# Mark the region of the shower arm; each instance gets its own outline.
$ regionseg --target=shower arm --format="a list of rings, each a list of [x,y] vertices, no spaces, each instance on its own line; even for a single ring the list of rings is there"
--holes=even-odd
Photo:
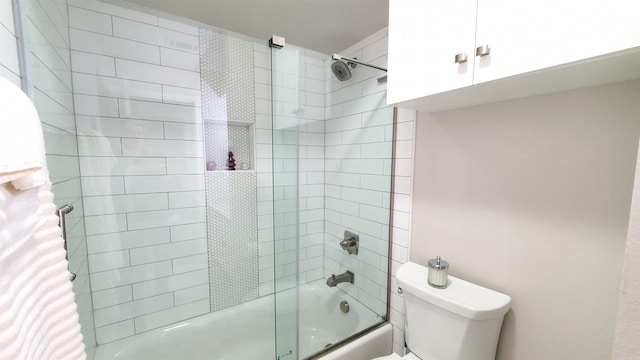
[[[335,60],[339,61],[340,60],[344,61],[348,63],[353,63],[373,68],[387,72],[387,69],[385,68],[362,62],[358,61],[359,60],[347,58],[339,54],[333,54],[332,59]]]

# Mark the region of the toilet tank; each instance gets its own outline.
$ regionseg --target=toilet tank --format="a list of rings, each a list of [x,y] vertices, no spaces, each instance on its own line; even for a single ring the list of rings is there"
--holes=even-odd
[[[399,285],[402,289],[405,306],[405,336],[407,345],[412,352],[423,360],[494,360],[499,336],[504,316],[509,309],[511,300],[509,296],[454,277],[449,275],[448,287],[441,289],[435,288],[427,284],[428,268],[408,261],[399,268],[396,276]]]

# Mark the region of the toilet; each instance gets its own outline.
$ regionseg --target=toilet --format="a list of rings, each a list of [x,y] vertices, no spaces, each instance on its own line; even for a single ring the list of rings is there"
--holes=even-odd
[[[411,352],[403,357],[396,354],[380,357],[373,360],[391,359],[418,360],[494,360],[499,336],[504,316],[510,307],[511,298],[506,295],[451,276],[448,277],[448,286],[442,290],[428,285],[428,268],[414,263],[409,262],[402,265],[397,272],[398,285],[402,290],[405,306],[405,341]]]

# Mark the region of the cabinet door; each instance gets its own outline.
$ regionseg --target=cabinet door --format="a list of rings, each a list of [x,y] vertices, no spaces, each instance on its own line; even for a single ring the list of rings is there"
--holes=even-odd
[[[477,46],[486,45],[490,46],[490,55],[477,58],[475,63],[474,84],[573,62],[640,46],[640,0],[508,0],[478,0]]]
[[[388,84],[387,103],[392,104],[471,85],[473,72],[476,7],[476,0],[390,0],[388,74]],[[466,53],[470,61],[460,64],[454,63],[455,54]]]

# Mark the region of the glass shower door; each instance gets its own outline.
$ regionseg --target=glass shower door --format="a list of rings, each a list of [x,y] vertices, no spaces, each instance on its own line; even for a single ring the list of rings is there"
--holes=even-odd
[[[274,281],[276,360],[299,359],[298,315],[299,287],[298,269],[299,202],[298,151],[299,123],[298,119],[299,89],[299,49],[289,45],[283,49],[271,48],[272,81],[272,150],[273,208]]]
[[[272,136],[273,209],[276,359],[307,359],[326,351],[386,321],[388,317],[388,284],[392,169],[394,134],[394,109],[386,106],[386,72],[361,63],[358,67],[346,64],[351,73],[350,77],[336,77],[332,72],[333,61],[327,55],[290,45],[279,49],[271,48]],[[340,246],[346,242],[357,241],[357,251],[349,246]]]

